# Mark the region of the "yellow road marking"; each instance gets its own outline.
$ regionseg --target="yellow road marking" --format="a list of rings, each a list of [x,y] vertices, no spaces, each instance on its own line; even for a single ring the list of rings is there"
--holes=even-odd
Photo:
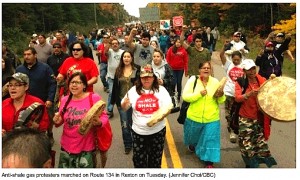
[[[176,148],[176,147],[173,136],[171,132],[171,131],[168,120],[166,120],[166,137],[171,158],[173,165],[174,168],[183,168],[182,165],[178,152]],[[163,154],[163,160],[165,157],[164,152]]]
[[[168,168],[167,161],[166,157],[164,152],[163,151],[162,159],[161,168]]]

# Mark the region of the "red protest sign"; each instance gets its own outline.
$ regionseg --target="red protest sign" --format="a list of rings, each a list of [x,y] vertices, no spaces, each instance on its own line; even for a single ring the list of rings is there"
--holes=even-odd
[[[173,26],[183,26],[183,17],[181,16],[174,16],[173,19]]]

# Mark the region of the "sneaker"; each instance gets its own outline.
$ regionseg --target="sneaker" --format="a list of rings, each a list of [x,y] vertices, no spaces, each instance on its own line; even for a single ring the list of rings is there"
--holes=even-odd
[[[231,132],[230,135],[230,142],[232,143],[236,143],[237,142],[237,138],[235,133],[233,132]]]
[[[125,148],[124,154],[129,154],[131,152],[132,148]]]
[[[191,152],[195,152],[195,147],[193,145],[189,145],[188,148],[189,151]]]

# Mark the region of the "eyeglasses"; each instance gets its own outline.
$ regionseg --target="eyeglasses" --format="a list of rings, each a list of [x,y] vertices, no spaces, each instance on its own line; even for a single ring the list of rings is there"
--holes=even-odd
[[[26,84],[24,83],[17,83],[15,84],[9,84],[6,86],[10,88],[15,87],[20,87]]]
[[[62,47],[56,46],[52,47],[55,48],[60,48]]]
[[[72,85],[76,84],[74,85],[79,85],[83,83],[82,81],[71,81],[70,84]]]
[[[200,69],[208,69],[208,70],[212,68],[208,67],[203,67]]]
[[[83,49],[79,48],[74,48],[71,50],[76,51],[81,51]]]

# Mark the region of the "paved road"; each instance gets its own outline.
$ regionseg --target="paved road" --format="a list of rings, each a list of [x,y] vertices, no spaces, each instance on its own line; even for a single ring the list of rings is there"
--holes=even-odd
[[[162,164],[162,168],[201,168],[205,165],[196,157],[194,153],[190,153],[183,144],[183,134],[182,125],[178,124],[176,120],[179,113],[175,113],[168,116],[168,119],[166,141]],[[270,151],[277,161],[278,165],[274,167],[283,168],[296,168],[296,121],[287,123],[272,121],[271,136],[269,142]],[[118,112],[115,106],[114,113],[114,117],[110,120],[113,131],[113,142],[108,154],[107,168],[133,168],[132,157],[132,152],[128,155],[123,154],[124,150],[121,134],[121,129]],[[221,107],[221,162],[214,165],[220,168],[244,168],[245,166],[242,160],[239,150],[238,145],[230,143],[227,130],[226,129],[226,121],[224,117],[224,107],[222,104]],[[218,57],[218,52],[214,52],[212,60],[214,68],[215,77],[220,80],[225,74],[221,66],[221,63]],[[60,150],[59,141],[61,133],[61,128],[55,128],[54,132],[55,136],[55,141],[54,148],[57,152],[56,159],[58,160]],[[97,93],[101,95],[104,100],[107,100],[107,93],[103,92],[102,88],[102,84],[99,78],[98,83],[94,86]],[[183,84],[186,84],[187,78],[183,78]],[[97,62],[96,58],[94,62]],[[58,163],[56,160],[56,166]]]

